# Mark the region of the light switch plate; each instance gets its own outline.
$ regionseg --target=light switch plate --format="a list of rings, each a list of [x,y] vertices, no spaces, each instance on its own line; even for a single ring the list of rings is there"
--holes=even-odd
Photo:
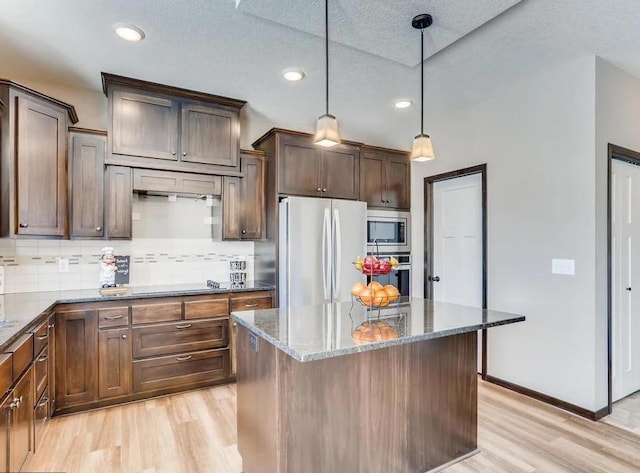
[[[571,275],[575,275],[575,260],[571,259],[552,259],[552,269],[551,267],[552,274]]]
[[[5,268],[4,266],[0,266],[0,294],[4,294],[5,292]]]
[[[140,221],[141,219],[141,214],[137,212],[132,212],[132,221]]]

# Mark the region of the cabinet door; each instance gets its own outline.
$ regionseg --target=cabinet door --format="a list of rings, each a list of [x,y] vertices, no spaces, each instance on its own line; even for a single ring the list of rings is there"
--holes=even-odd
[[[9,458],[9,438],[11,414],[10,415],[11,408],[10,406],[13,400],[12,392],[9,392],[4,400],[0,404],[0,472],[4,473],[10,471]]]
[[[107,200],[106,205],[107,211],[106,220],[107,238],[125,238],[130,239],[132,235],[132,181],[131,168],[118,166],[107,166],[106,188],[106,196]]]
[[[65,312],[59,312],[56,316],[56,364],[55,368],[56,380],[56,404],[58,409],[71,405],[94,401],[97,397],[97,375],[98,371],[97,354],[98,349],[96,319],[94,310],[72,310]]]
[[[178,129],[179,103],[166,98],[136,93],[121,91],[113,91],[112,130],[112,153],[116,154],[170,160],[177,160],[178,142]]]
[[[241,156],[241,169],[244,175],[241,181],[241,200],[242,210],[241,227],[242,239],[258,240],[264,237],[264,216],[265,212],[264,189],[264,164],[261,158],[250,156]]]
[[[183,103],[181,107],[181,150],[180,161],[222,166],[237,167],[239,152],[239,121],[237,112],[218,107],[209,106],[201,104]]]
[[[388,207],[400,209],[410,209],[410,165],[409,156],[405,154],[391,154],[387,157],[386,166],[386,202]]]
[[[360,200],[367,202],[368,206],[373,207],[386,207],[386,183],[384,178],[385,172],[386,161],[384,157],[378,153],[366,151],[362,153],[361,157],[360,188]]]
[[[127,328],[99,331],[98,356],[99,363],[98,371],[99,398],[103,399],[116,396],[128,394],[131,392],[131,373],[132,365],[131,332],[129,328]]]
[[[280,136],[278,179],[278,193],[285,194],[321,197],[320,175],[322,155],[322,151],[316,148],[311,142],[311,138],[287,136]]]
[[[16,154],[17,176],[17,224],[16,233],[22,235],[62,236],[66,233],[67,204],[66,130],[67,126],[66,116],[63,111],[19,95],[16,120],[17,132]]]
[[[240,178],[223,176],[223,239],[240,239],[242,235],[241,230],[241,214],[242,210],[241,193],[241,187]]]
[[[71,140],[72,171],[71,178],[71,237],[102,237],[104,233],[104,161],[106,149],[106,136],[75,132],[70,134]]]
[[[55,314],[52,314],[48,320],[49,339],[48,346],[48,373],[50,374],[48,384],[48,390],[47,397],[49,400],[49,407],[48,411],[50,415],[54,414],[56,405],[55,400],[56,378],[55,374],[56,360],[56,344],[55,329],[56,331],[55,322]]]
[[[34,404],[33,367],[28,370],[17,383],[14,389],[12,415],[10,435],[10,445],[9,454],[11,467],[10,471],[15,472],[19,472],[29,452],[33,450]]]
[[[323,157],[322,162],[322,197],[327,197],[357,200],[359,196],[359,174],[360,158],[358,149],[350,146],[336,147],[322,152]]]

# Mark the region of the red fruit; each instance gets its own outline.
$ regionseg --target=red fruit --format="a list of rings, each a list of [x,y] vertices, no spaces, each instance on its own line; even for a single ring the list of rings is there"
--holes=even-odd
[[[362,266],[364,271],[369,274],[373,272],[377,259],[373,256],[372,255],[368,255],[364,258]]]
[[[392,269],[392,265],[390,261],[388,260],[382,260],[381,262],[380,260],[379,270],[381,274],[386,274],[390,273]]]

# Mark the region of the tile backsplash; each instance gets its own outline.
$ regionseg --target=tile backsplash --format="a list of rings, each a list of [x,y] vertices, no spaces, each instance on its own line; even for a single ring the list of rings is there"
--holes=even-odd
[[[254,242],[227,242],[208,239],[165,239],[135,238],[130,241],[62,240],[30,240],[0,239],[0,265],[5,266],[5,293],[98,288],[101,248],[112,245],[117,255],[130,255],[130,285],[135,286],[192,283],[204,283],[208,279],[219,281],[229,281],[230,260],[247,260],[247,280],[253,280]],[[68,260],[68,272],[59,272],[58,260],[62,258]]]

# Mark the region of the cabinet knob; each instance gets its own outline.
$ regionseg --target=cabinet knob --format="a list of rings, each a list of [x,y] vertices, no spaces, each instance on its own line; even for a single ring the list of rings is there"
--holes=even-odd
[[[170,153],[175,156],[177,154],[175,153],[177,152],[173,151]]]
[[[323,189],[319,187],[315,190],[318,192],[321,192],[322,190]]]
[[[182,154],[183,157],[186,157],[187,155],[186,151],[185,153],[184,151]]]
[[[127,339],[127,335],[125,334],[123,334],[122,337],[122,339]]]
[[[242,230],[242,232],[241,232],[243,235],[246,234],[246,230]]]
[[[328,189],[324,188],[323,187],[322,192],[326,192],[327,190]]]
[[[26,223],[19,223],[19,227],[22,228],[27,228],[28,226],[28,224]]]
[[[97,228],[96,226],[96,231],[101,231],[102,229],[101,225],[100,227],[99,225]]]

